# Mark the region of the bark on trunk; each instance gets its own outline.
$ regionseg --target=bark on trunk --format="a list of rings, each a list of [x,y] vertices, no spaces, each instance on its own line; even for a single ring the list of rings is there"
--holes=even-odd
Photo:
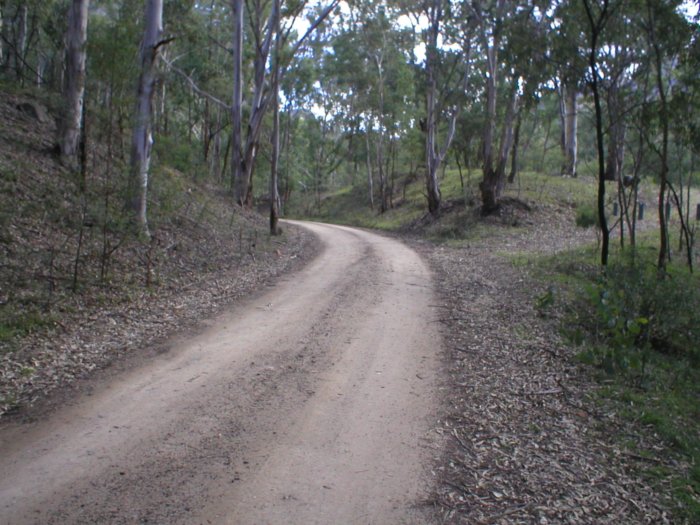
[[[517,115],[519,98],[518,93],[518,79],[513,77],[512,84],[512,91],[509,99],[501,135],[501,141],[499,149],[499,154],[498,163],[496,168],[496,172],[499,182],[501,194],[505,184],[506,177],[505,173],[507,165],[508,155],[514,142],[514,121]]]
[[[498,53],[500,45],[500,36],[498,27],[494,27],[493,33],[489,39],[486,28],[482,19],[481,38],[482,44],[486,50],[487,68],[486,95],[487,122],[484,129],[483,144],[483,178],[480,184],[482,203],[481,215],[489,215],[497,210],[504,183],[494,165],[494,139],[496,124],[497,74],[498,62]],[[498,1],[499,14],[503,7],[503,1]],[[499,26],[500,15],[495,22],[495,26]]]
[[[20,7],[18,14],[17,29],[17,36],[14,45],[14,49],[12,56],[14,60],[14,64],[13,64],[16,76],[19,81],[23,81],[23,75],[24,67],[28,25],[28,6],[25,4]]]
[[[259,43],[256,47],[254,62],[254,89],[251,104],[251,111],[247,126],[245,145],[241,150],[242,162],[235,176],[237,180],[235,198],[240,205],[247,207],[252,207],[253,201],[253,176],[254,164],[258,149],[260,135],[264,116],[270,102],[270,94],[265,92],[266,83],[265,74],[273,37],[275,32],[276,22],[279,15],[279,4],[275,2],[268,18],[267,29],[263,36],[261,27],[254,28],[258,32],[257,39]],[[262,12],[262,5],[257,3],[255,7],[259,12],[256,18],[260,19]],[[239,39],[242,48],[242,33]],[[236,64],[236,70],[239,66],[243,64]],[[243,14],[236,13],[236,17]],[[238,86],[237,81],[233,83]],[[241,0],[233,0],[237,2]],[[236,75],[240,76],[240,72]]]
[[[565,89],[564,105],[565,109],[565,132],[564,155],[565,157],[563,171],[563,175],[576,177],[577,151],[577,110],[578,92],[574,87],[568,86]]]
[[[658,211],[660,231],[660,239],[657,266],[660,276],[665,273],[668,260],[669,243],[668,236],[668,219],[665,212],[665,204],[667,196],[668,174],[668,157],[669,121],[668,106],[663,78],[663,58],[661,50],[656,38],[655,23],[651,2],[647,1],[647,8],[649,32],[649,36],[654,53],[656,80],[656,87],[659,94],[661,105],[660,113],[662,129],[662,149],[660,153],[661,168],[659,173],[660,181],[658,197]]]
[[[519,158],[520,136],[522,120],[522,111],[519,110],[516,121],[513,139],[511,158],[511,170],[508,177],[508,182],[513,183],[518,174],[519,168]]]
[[[154,90],[156,77],[156,69],[158,50],[162,29],[163,0],[146,0],[144,35],[140,51],[141,71],[138,84],[136,114],[132,136],[131,153],[131,208],[134,214],[135,224],[140,234],[149,236],[147,217],[147,193],[150,159],[153,142],[152,135],[152,119]]]
[[[86,48],[89,0],[73,0],[68,11],[68,25],[65,40],[65,63],[64,110],[59,129],[59,143],[61,155],[64,161],[74,163],[77,154],[80,135],[84,100],[85,80]]]
[[[458,114],[456,111],[450,119],[448,132],[441,149],[437,145],[438,125],[437,99],[438,95],[436,68],[439,62],[438,49],[438,37],[440,33],[440,26],[443,15],[443,6],[441,0],[433,0],[428,12],[430,24],[428,31],[426,66],[428,80],[426,94],[426,141],[425,145],[426,153],[426,194],[429,212],[434,216],[439,215],[441,202],[441,194],[439,186],[438,171],[446,156],[454,136]],[[463,76],[461,86],[466,82],[467,77],[466,72]],[[464,53],[469,55],[469,48]]]
[[[278,224],[280,212],[280,199],[278,185],[278,167],[279,163],[280,131],[279,97],[277,95],[273,110],[273,128],[272,145],[273,149],[271,163],[270,194],[270,231],[271,235],[277,235],[280,233]],[[275,85],[274,89],[278,90],[278,85]]]
[[[611,181],[616,181],[620,179],[624,160],[624,156],[626,127],[622,117],[619,113],[616,100],[609,103],[611,122],[608,141],[608,150],[606,172],[606,180]]]
[[[483,178],[479,186],[481,193],[481,215],[488,215],[498,210],[499,200],[505,184],[505,178],[499,174],[499,170],[494,165],[496,161],[494,157],[496,126],[496,100],[497,94],[498,53],[501,43],[501,18],[505,4],[504,0],[498,0],[496,8],[496,12],[492,20],[493,28],[489,34],[484,15],[480,10],[476,12],[481,28],[481,43],[486,52],[486,125],[484,129],[483,164]]]
[[[280,31],[279,16],[275,21],[275,47],[273,56],[272,73],[273,77],[272,90],[273,118],[272,151],[270,185],[270,231],[271,235],[277,235],[281,232],[278,225],[280,212],[280,202],[278,177],[278,169],[280,153],[280,119],[279,96],[279,62],[282,36]],[[274,0],[276,5],[272,8],[279,11],[281,0]]]
[[[4,67],[6,63],[5,64],[6,55],[5,46],[6,46],[5,42],[7,34],[6,30],[7,26],[7,13],[6,0],[1,0],[0,3],[0,68]]]
[[[368,184],[368,191],[369,197],[370,209],[374,210],[374,200],[373,177],[372,169],[371,152],[371,148],[369,134],[370,136],[371,128],[369,124],[365,131],[366,157],[366,164]]]
[[[597,49],[598,39],[608,15],[608,0],[604,0],[599,16],[595,19],[589,0],[583,0],[584,6],[590,26],[590,48],[588,58],[591,76],[590,86],[594,96],[596,139],[598,162],[598,193],[597,198],[599,225],[602,237],[601,254],[601,266],[606,267],[608,262],[609,248],[609,233],[605,211],[605,156],[603,135],[602,112],[599,89],[599,77],[597,59]]]
[[[243,186],[244,181],[242,175],[243,168],[242,163],[242,91],[243,87],[242,70],[243,44],[243,18],[244,0],[232,0],[233,34],[233,88],[231,114],[232,125],[231,144],[231,185],[235,202],[242,205],[246,190]]]

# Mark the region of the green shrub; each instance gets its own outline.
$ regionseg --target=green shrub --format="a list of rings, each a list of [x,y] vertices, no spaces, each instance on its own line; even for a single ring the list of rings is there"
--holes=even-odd
[[[693,277],[686,274],[670,274],[660,277],[653,265],[627,260],[610,266],[597,282],[582,286],[570,328],[570,334],[576,334],[579,341],[581,329],[588,337],[589,346],[582,356],[588,362],[604,368],[609,371],[635,371],[643,374],[649,350],[685,359],[695,367],[700,361],[700,345],[697,340],[700,330],[700,292]]]
[[[599,219],[597,209],[593,206],[589,204],[584,204],[586,205],[579,206],[576,213],[576,225],[582,228],[586,228],[599,225]]]

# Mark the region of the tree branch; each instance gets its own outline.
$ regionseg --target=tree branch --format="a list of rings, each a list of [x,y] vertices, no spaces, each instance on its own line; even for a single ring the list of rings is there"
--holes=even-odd
[[[230,110],[231,106],[222,101],[211,94],[205,91],[199,87],[193,79],[182,70],[173,64],[173,62],[169,61],[162,56],[160,57],[166,64],[170,68],[187,81],[193,90],[198,94],[204,97],[223,108],[223,109]]]

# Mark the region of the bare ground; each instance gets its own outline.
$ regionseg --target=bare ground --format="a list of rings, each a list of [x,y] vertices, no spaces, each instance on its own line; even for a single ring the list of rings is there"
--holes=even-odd
[[[76,394],[73,390],[85,388],[88,382],[98,382],[104,377],[96,378],[97,370],[108,376],[123,367],[133,368],[167,348],[169,340],[201,329],[201,323],[249,295],[259,293],[282,277],[300,268],[316,255],[319,243],[310,233],[291,227],[275,251],[261,252],[241,258],[236,254],[220,258],[215,268],[189,268],[185,275],[153,290],[141,287],[131,294],[128,300],[102,306],[81,304],[72,314],[63,314],[53,329],[39,331],[22,339],[17,349],[0,354],[0,402],[0,415],[35,419],[39,414],[63,404]]]
[[[512,256],[531,254],[552,254],[585,242],[595,242],[594,231],[577,229],[564,210],[541,208],[535,214],[536,227],[517,228],[495,225],[494,235],[458,248],[418,243],[437,274],[436,281],[441,302],[435,306],[446,343],[444,398],[444,412],[438,431],[448,439],[444,455],[437,459],[440,480],[434,496],[440,522],[473,524],[562,523],[668,523],[671,519],[661,498],[632,472],[635,461],[650,461],[630,456],[615,444],[614,434],[624,431],[613,414],[606,413],[589,402],[589,394],[598,387],[588,371],[576,364],[574,351],[559,338],[557,325],[537,314],[536,298],[546,290],[544,284],[535,285],[524,265],[514,263]]]
[[[597,385],[578,364],[550,321],[539,316],[533,306],[543,287],[533,287],[526,265],[513,264],[512,255],[550,253],[595,240],[593,232],[576,229],[560,209],[539,208],[521,229],[495,224],[494,235],[458,248],[418,241],[413,243],[433,268],[437,294],[426,300],[429,314],[415,312],[409,317],[429,322],[421,328],[438,347],[437,329],[443,334],[442,375],[436,373],[435,353],[415,355],[402,364],[394,357],[404,345],[382,324],[367,328],[357,317],[361,312],[400,309],[406,300],[382,299],[384,291],[408,284],[409,290],[422,290],[421,280],[387,280],[397,269],[377,256],[377,241],[335,257],[353,261],[323,306],[298,308],[296,320],[267,334],[303,330],[297,336],[256,343],[255,357],[247,350],[235,357],[201,353],[202,348],[217,347],[244,331],[239,323],[223,337],[216,330],[232,320],[223,315],[196,330],[196,338],[161,339],[177,327],[184,333],[235,297],[242,297],[313,253],[313,240],[300,236],[276,262],[256,276],[207,277],[189,291],[172,290],[138,323],[135,315],[100,313],[73,344],[67,342],[79,332],[59,334],[66,350],[55,366],[66,371],[69,383],[90,368],[104,366],[99,348],[124,349],[127,358],[89,382],[78,382],[87,398],[62,388],[49,406],[60,407],[46,422],[20,423],[17,417],[0,433],[5,480],[3,516],[14,516],[10,523],[174,522],[191,523],[428,523],[670,523],[665,503],[632,472],[638,459],[618,447],[612,435],[625,431],[614,417],[586,401]],[[261,292],[243,303],[256,315],[276,312],[277,303]],[[329,262],[325,259],[304,270],[316,278]],[[385,398],[387,385],[414,385]],[[395,349],[378,359],[374,352],[382,346]],[[26,411],[31,420],[50,411]],[[145,355],[136,359],[133,349],[146,347]],[[252,324],[268,326],[263,316]],[[364,402],[374,398],[373,412]],[[49,385],[65,384],[49,377]]]
[[[429,305],[434,303],[430,270],[417,254],[397,241],[349,228],[311,224],[306,226],[323,239],[326,247],[313,262],[290,279],[220,315],[196,336],[173,342],[168,351],[114,377],[38,422],[6,424],[0,431],[0,512],[5,523],[426,523],[431,478],[427,470],[440,438],[433,431],[437,408],[436,387],[441,341]]]

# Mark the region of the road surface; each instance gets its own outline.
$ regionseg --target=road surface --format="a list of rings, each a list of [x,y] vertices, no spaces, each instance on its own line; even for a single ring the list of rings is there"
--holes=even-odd
[[[173,342],[170,350],[138,368],[122,374],[37,423],[4,425],[0,433],[0,524],[58,523],[372,524],[425,523],[421,502],[428,496],[434,437],[430,432],[436,416],[437,367],[440,341],[435,325],[430,271],[417,254],[400,242],[360,230],[314,223],[299,223],[319,235],[325,248],[312,263],[261,295],[208,322],[200,333]]]

